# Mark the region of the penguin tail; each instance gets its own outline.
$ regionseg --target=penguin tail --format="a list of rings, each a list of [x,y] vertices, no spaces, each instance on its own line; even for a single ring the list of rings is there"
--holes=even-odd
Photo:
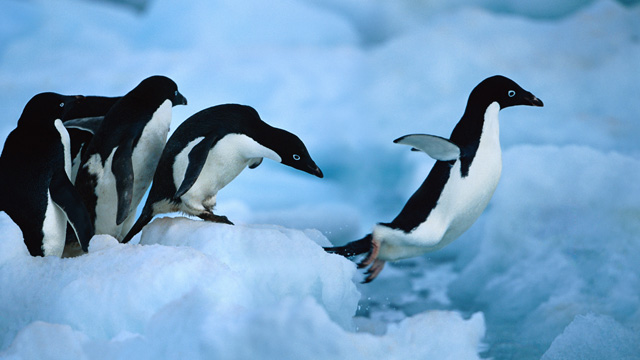
[[[145,207],[142,212],[140,216],[126,235],[122,240],[121,243],[126,243],[130,241],[134,236],[142,230],[144,226],[148,224],[152,220],[153,216],[152,211],[148,211]]]
[[[365,253],[369,252],[371,248],[372,242],[372,236],[373,235],[369,234],[362,239],[350,242],[343,246],[333,247],[324,247],[325,252],[341,255],[348,258]]]

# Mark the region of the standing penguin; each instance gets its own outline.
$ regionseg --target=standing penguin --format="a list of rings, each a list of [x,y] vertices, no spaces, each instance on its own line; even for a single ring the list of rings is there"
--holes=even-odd
[[[83,251],[87,251],[89,241],[94,232],[89,215],[79,195],[69,179],[71,168],[70,145],[69,136],[61,121],[65,110],[80,98],[52,93],[42,93],[33,97],[26,105],[16,127],[7,138],[0,159],[0,210],[5,211],[20,228],[23,234],[24,241],[31,255],[36,256],[61,255],[64,247],[67,222],[71,225]]]
[[[106,115],[83,155],[75,185],[86,204],[97,234],[109,234],[120,240],[128,231],[135,218],[135,209],[141,200],[151,181],[167,138],[171,119],[172,106],[186,104],[186,98],[178,91],[177,86],[171,79],[163,76],[153,76],[146,79],[114,104]]]
[[[245,167],[254,168],[267,158],[322,178],[323,174],[311,158],[304,144],[296,135],[281,129],[272,127],[261,120],[257,112],[252,107],[234,104],[223,104],[200,111],[186,120],[177,128],[168,141],[160,160],[149,195],[142,211],[141,215],[122,242],[127,242],[136,234],[157,214],[181,211],[208,221],[232,224],[225,216],[214,215],[212,211],[215,204],[217,192],[238,176]]]
[[[72,169],[70,179],[74,184],[83,152],[102,122],[103,118],[110,109],[121,97],[85,96],[74,103],[62,118],[63,123],[69,134],[71,145],[71,149]]]
[[[375,226],[372,233],[363,238],[340,247],[325,248],[327,251],[349,257],[367,252],[366,258],[358,266],[362,268],[370,265],[365,282],[371,282],[380,272],[386,262],[417,256],[440,249],[455,240],[471,226],[484,210],[497,187],[502,167],[498,114],[501,109],[517,105],[544,106],[540,100],[511,80],[503,76],[493,76],[482,81],[470,94],[465,112],[448,139],[430,135],[415,134],[401,137],[393,142],[410,146],[415,150],[423,151],[437,161],[424,182],[408,201],[398,216],[391,223],[380,223]]]

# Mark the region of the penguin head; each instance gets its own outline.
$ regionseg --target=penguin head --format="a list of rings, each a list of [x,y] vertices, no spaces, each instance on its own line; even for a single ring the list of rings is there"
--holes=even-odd
[[[311,158],[303,142],[295,135],[287,131],[273,127],[273,134],[269,140],[270,144],[269,148],[276,152],[280,156],[282,164],[289,166],[316,176],[323,179],[323,173]]]
[[[37,128],[43,126],[43,120],[50,120],[49,123],[53,126],[53,120],[62,119],[69,110],[84,98],[80,95],[73,96],[63,95],[51,92],[45,92],[33,96],[26,105],[18,122],[18,126],[34,127]]]
[[[498,102],[501,109],[512,106],[521,105],[536,106],[543,107],[543,102],[531,93],[525,90],[512,80],[506,77],[499,75],[495,75],[484,80],[474,88],[469,98],[469,103],[478,103],[485,108],[494,102]]]
[[[159,75],[155,75],[145,79],[134,89],[131,91],[136,93],[140,96],[155,99],[167,99],[171,100],[173,106],[180,105],[187,105],[187,99],[179,92],[176,84],[174,81],[167,77]]]

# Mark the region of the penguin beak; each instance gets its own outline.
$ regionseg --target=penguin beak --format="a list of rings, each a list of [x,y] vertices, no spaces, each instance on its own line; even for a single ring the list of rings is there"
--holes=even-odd
[[[318,166],[314,164],[311,164],[307,167],[309,168],[305,171],[319,178],[323,178],[323,174],[319,167]]]
[[[524,99],[527,103],[527,105],[535,106],[539,107],[543,107],[543,102],[534,95],[530,93],[527,93],[524,97]]]
[[[172,105],[174,106],[181,105],[187,105],[187,99],[179,92],[178,92],[172,101]]]

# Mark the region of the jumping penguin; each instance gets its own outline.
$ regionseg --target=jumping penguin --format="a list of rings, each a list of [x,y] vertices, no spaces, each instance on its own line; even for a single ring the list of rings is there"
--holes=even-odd
[[[424,182],[408,201],[397,217],[391,223],[380,223],[374,226],[372,233],[363,238],[340,247],[324,248],[329,252],[349,257],[367,252],[365,259],[358,264],[360,268],[371,265],[367,272],[366,283],[376,278],[386,262],[417,256],[440,249],[455,240],[473,224],[486,207],[498,184],[502,167],[498,114],[501,109],[516,105],[543,106],[543,102],[511,80],[503,76],[494,76],[484,80],[474,88],[469,97],[464,114],[454,129],[449,139],[431,135],[415,134],[397,138],[395,143],[411,146],[413,150],[423,151],[437,161]]]
[[[209,221],[233,224],[224,216],[214,215],[213,211],[218,191],[227,185],[247,167],[252,169],[259,166],[264,157],[322,178],[323,174],[311,158],[303,142],[294,134],[266,124],[252,107],[235,104],[223,104],[200,111],[186,120],[177,128],[168,141],[160,160],[149,195],[139,218],[124,239],[122,243],[127,242],[158,214],[179,211]]]
[[[21,229],[26,246],[32,256],[61,256],[64,248],[67,222],[73,230],[83,252],[87,251],[89,242],[94,233],[93,225],[80,196],[69,179],[71,168],[70,143],[69,136],[61,121],[65,111],[82,98],[51,93],[42,93],[33,97],[26,105],[18,121],[17,127],[7,137],[0,159],[0,210],[5,211]]]
[[[186,98],[178,91],[177,86],[171,79],[163,76],[153,76],[146,79],[114,104],[105,116],[83,155],[75,184],[86,204],[97,234],[109,234],[121,241],[135,219],[135,210],[147,189],[151,181],[167,138],[171,119],[172,106],[187,104]]]

